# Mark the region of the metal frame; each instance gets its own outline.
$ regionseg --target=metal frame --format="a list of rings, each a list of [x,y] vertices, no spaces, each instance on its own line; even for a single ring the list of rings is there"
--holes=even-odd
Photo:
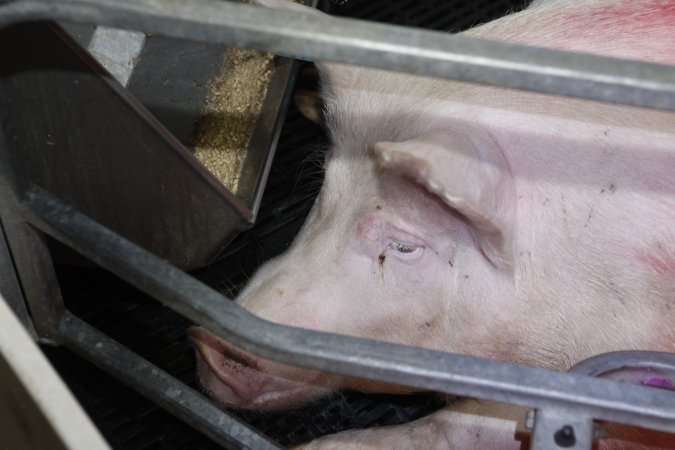
[[[11,254],[36,331],[42,340],[64,344],[133,386],[226,447],[277,448],[273,444],[219,410],[207,400],[65,311],[43,235],[52,236],[190,319],[245,350],[275,361],[352,376],[537,408],[532,448],[590,449],[593,435],[592,419],[600,419],[675,433],[675,393],[587,377],[439,352],[281,326],[259,319],[203,284],[85,216],[55,196],[10,171],[4,133],[0,129],[0,212]],[[176,1],[86,0],[79,1],[19,0],[0,5],[0,28],[20,21],[56,19],[130,28],[180,38],[198,39],[283,53],[516,88],[675,111],[675,71],[672,67],[524,47],[432,32],[312,15],[300,15],[215,0]]]
[[[54,19],[97,24],[156,33],[169,37],[208,41],[269,51],[302,59],[333,61],[472,82],[665,110],[675,111],[675,74],[669,66],[510,44],[438,32],[311,14],[304,15],[280,10],[271,11],[244,4],[214,0],[166,0],[162,2],[150,0],[15,0],[0,7],[0,27],[21,21]]]

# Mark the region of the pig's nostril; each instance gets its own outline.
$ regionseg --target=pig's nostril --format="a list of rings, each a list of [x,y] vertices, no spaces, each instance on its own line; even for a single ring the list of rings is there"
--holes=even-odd
[[[271,409],[291,404],[295,400],[314,396],[323,391],[313,384],[307,384],[307,378],[300,380],[285,376],[284,372],[272,375],[265,368],[267,363],[237,349],[212,333],[199,327],[192,327],[186,332],[193,341],[197,351],[197,369],[200,382],[213,397],[226,406],[241,407],[248,409]]]
[[[214,334],[200,327],[191,327],[187,330],[187,334],[194,343],[201,356],[208,361],[214,362],[214,353],[218,355],[223,365],[233,366],[232,362],[236,363],[249,368],[258,368],[254,359],[240,351]]]
[[[235,350],[231,346],[215,335],[199,327],[193,327],[188,330],[188,335],[193,341],[198,354],[197,365],[200,379],[203,384],[226,404],[244,404],[249,402],[256,396],[256,390],[250,381],[251,369],[255,366],[252,359]]]
[[[222,355],[226,358],[237,363],[247,367],[255,369],[257,365],[254,359],[246,355],[231,347],[225,346],[221,351]]]

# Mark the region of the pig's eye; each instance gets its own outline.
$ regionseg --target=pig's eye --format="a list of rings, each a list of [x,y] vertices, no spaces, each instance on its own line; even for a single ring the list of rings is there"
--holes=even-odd
[[[398,252],[406,254],[408,253],[412,253],[420,247],[415,245],[410,244],[396,243],[395,245]]]
[[[423,246],[415,244],[404,243],[393,241],[388,245],[390,249],[395,250],[395,255],[400,259],[406,261],[411,261],[415,260],[422,255],[422,252],[424,248]]]

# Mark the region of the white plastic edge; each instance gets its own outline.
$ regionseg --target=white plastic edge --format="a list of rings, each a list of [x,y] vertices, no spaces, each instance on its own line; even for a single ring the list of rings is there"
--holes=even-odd
[[[13,371],[56,434],[61,440],[65,448],[72,450],[109,450],[110,448],[59,376],[22,326],[0,293],[0,358],[5,360],[11,371]]]

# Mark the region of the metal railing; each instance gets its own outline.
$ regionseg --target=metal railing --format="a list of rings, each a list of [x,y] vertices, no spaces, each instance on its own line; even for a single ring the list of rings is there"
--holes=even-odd
[[[122,379],[227,447],[273,448],[277,445],[255,433],[158,369],[71,315],[64,307],[42,233],[52,236],[180,313],[248,352],[276,361],[351,376],[527,406],[537,410],[532,449],[558,448],[555,437],[562,431],[575,437],[564,448],[589,449],[593,438],[593,418],[675,432],[675,393],[576,375],[282,326],[259,319],[203,284],[99,224],[11,170],[0,129],[0,212],[24,295],[39,336],[68,346]],[[452,79],[664,110],[675,111],[675,67],[533,48],[434,32],[313,15],[295,14],[216,0],[175,1],[127,0],[17,0],[0,5],[0,28],[19,22],[38,20],[64,20],[134,29],[176,38],[211,41],[311,59],[342,62]]]

